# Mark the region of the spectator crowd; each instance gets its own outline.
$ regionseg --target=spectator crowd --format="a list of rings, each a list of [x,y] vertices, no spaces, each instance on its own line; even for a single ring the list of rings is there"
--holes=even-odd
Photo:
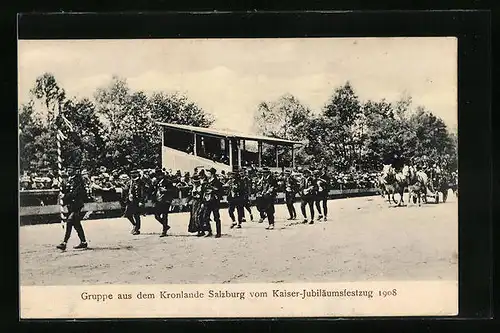
[[[105,167],[101,167],[91,175],[86,169],[82,170],[82,176],[85,182],[88,202],[105,202],[118,201],[122,192],[122,189],[126,187],[130,181],[130,174],[119,170],[108,171]],[[375,188],[376,184],[377,173],[357,172],[329,172],[329,177],[330,181],[329,188],[333,190],[348,189]],[[146,184],[150,184],[149,188],[153,189],[153,185],[159,173],[166,174],[172,179],[172,183],[178,191],[175,197],[180,199],[188,197],[190,192],[192,173],[188,172],[182,173],[180,170],[174,171],[163,168],[164,169],[140,169],[139,171]],[[55,190],[59,188],[57,173],[52,172],[48,170],[30,174],[26,173],[20,177],[20,191],[39,190]],[[253,167],[244,168],[245,176],[250,179],[251,187],[251,193],[259,177],[257,168]],[[286,174],[284,170],[280,172],[274,172],[273,176],[277,181],[279,192],[284,192]],[[224,184],[228,183],[230,178],[224,170],[217,174],[218,179]],[[301,174],[303,168],[299,167],[292,171],[299,175]],[[180,206],[171,209],[188,210],[188,206]],[[146,194],[149,200],[153,195],[152,190]]]

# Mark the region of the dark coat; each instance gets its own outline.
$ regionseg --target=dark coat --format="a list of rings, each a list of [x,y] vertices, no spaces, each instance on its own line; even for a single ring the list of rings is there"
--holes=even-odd
[[[203,201],[207,202],[220,201],[222,196],[222,184],[217,177],[214,177],[210,180],[207,179],[202,185],[203,191]]]
[[[318,187],[317,185],[317,181],[314,177],[310,176],[303,178],[300,185],[300,193],[302,197],[307,197],[315,195],[317,192]]]
[[[69,211],[75,211],[83,208],[86,196],[86,190],[84,181],[81,175],[75,175],[62,181],[61,188],[62,188],[61,195],[63,205],[67,207]]]

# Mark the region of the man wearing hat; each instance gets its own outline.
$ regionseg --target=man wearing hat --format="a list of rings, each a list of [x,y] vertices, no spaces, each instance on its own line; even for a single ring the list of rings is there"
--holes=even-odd
[[[264,168],[262,171],[263,175],[259,190],[261,194],[262,200],[262,209],[266,216],[269,224],[266,228],[267,230],[274,229],[274,224],[275,220],[274,217],[275,209],[274,205],[276,196],[277,187],[277,183],[273,176],[268,168]]]
[[[317,217],[319,222],[322,218],[326,223],[327,217],[328,212],[327,203],[330,181],[325,169],[322,170],[317,170],[315,175],[317,180],[317,186],[318,184],[317,191],[315,201],[316,208],[318,211],[319,216]]]
[[[124,216],[128,200],[128,189],[130,182],[130,177],[126,174],[120,174],[116,182],[116,187],[117,191],[119,194],[119,202],[121,207],[122,215]]]
[[[232,222],[231,228],[238,227],[236,228],[241,228],[241,223],[243,219],[243,194],[245,185],[241,179],[239,173],[228,172],[229,179],[227,183],[227,198],[229,207],[228,208],[229,215],[233,223]],[[235,208],[237,211],[237,222],[234,214]]]
[[[240,176],[244,185],[243,188],[243,208],[247,210],[250,215],[250,220],[253,221],[253,216],[250,203],[250,199],[249,198],[251,193],[252,185],[252,181],[249,175],[247,170],[243,169],[241,170],[241,174]],[[242,222],[245,222],[245,210],[243,210],[243,217]]]
[[[145,197],[145,185],[138,170],[131,171],[131,180],[128,186],[128,196],[124,215],[126,216],[133,226],[131,233],[134,235],[140,235],[141,220],[140,216],[143,211],[144,207]]]
[[[221,238],[221,223],[219,210],[220,208],[220,202],[222,194],[222,185],[216,175],[216,170],[212,168],[208,170],[205,170],[206,178],[202,186],[203,190],[203,206],[204,216],[203,220],[204,226],[204,231],[208,231],[208,234],[204,237],[209,237],[213,235],[212,230],[210,223],[210,215],[213,214],[213,217],[216,224],[216,238]]]
[[[288,211],[290,216],[287,220],[295,220],[297,215],[294,207],[295,197],[298,190],[298,184],[296,179],[289,170],[285,170],[285,200]]]
[[[300,184],[301,206],[301,212],[304,218],[303,223],[307,223],[306,205],[309,206],[310,216],[310,220],[309,224],[314,224],[314,199],[316,194],[317,186],[316,181],[312,175],[310,169],[303,169],[303,177]]]
[[[265,211],[265,206],[263,196],[263,191],[264,173],[263,169],[258,169],[257,172],[257,179],[255,183],[256,196],[255,203],[257,209],[259,213],[260,217],[258,222],[263,224],[264,219],[267,217]]]
[[[154,201],[154,214],[155,218],[162,226],[162,232],[160,237],[164,237],[167,236],[167,231],[171,228],[168,224],[168,215],[170,210],[170,206],[174,195],[175,188],[168,175],[162,173],[160,168],[155,175],[155,181],[153,201]]]
[[[83,249],[87,248],[87,244],[84,231],[81,224],[82,212],[86,195],[85,185],[79,169],[75,167],[68,167],[67,177],[64,176],[61,186],[61,196],[63,207],[63,212],[66,224],[64,239],[62,243],[57,246],[58,249],[65,250],[73,228],[74,226],[80,240],[80,244],[74,247],[76,249]]]

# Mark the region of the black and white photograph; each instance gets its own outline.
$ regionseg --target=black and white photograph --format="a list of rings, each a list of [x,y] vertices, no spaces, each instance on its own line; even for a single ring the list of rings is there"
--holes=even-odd
[[[45,40],[18,40],[19,234],[19,280],[22,289],[55,297],[20,304],[28,313],[42,303],[49,308],[60,299],[74,298],[65,315],[72,317],[105,315],[105,303],[112,304],[114,317],[144,315],[146,305],[133,306],[138,299],[170,305],[150,311],[155,316],[235,316],[232,309],[243,316],[378,315],[361,304],[358,312],[346,299],[379,309],[381,315],[408,314],[419,304],[408,301],[408,295],[434,295],[414,315],[456,314],[458,295],[458,197],[457,38],[448,37],[312,38]],[[451,285],[451,293],[435,294],[437,289],[397,286],[426,282]],[[304,308],[287,311],[287,302]],[[268,285],[266,290],[246,285]],[[306,300],[319,302],[307,306]]]

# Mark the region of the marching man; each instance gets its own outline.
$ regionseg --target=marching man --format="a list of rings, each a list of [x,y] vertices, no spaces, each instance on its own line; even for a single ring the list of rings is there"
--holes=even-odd
[[[57,246],[58,249],[65,250],[73,228],[74,226],[80,240],[80,244],[74,247],[76,249],[83,249],[87,248],[87,244],[84,231],[81,224],[82,214],[86,192],[84,181],[78,168],[68,167],[68,174],[63,175],[61,197],[63,205],[63,213],[65,216],[66,225],[64,239],[62,243]]]
[[[286,170],[288,171],[285,171],[286,175],[285,184],[285,200],[288,211],[290,216],[287,220],[295,220],[297,216],[296,211],[294,206],[295,198],[298,189],[298,185],[297,181],[290,171]]]
[[[275,208],[274,206],[277,188],[277,184],[269,169],[264,167],[263,171],[263,176],[259,184],[259,191],[258,191],[261,195],[262,201],[262,205],[261,209],[267,218],[269,224],[266,230],[274,229],[275,217],[274,219]]]
[[[170,210],[170,206],[173,198],[175,189],[169,175],[165,174],[160,170],[156,170],[156,181],[154,187],[154,194],[153,198],[154,202],[154,216],[157,221],[162,225],[162,232],[159,237],[163,237],[167,236],[167,231],[171,228],[168,224],[168,215]]]
[[[323,221],[327,222],[327,216],[328,212],[327,203],[329,189],[329,185],[330,181],[328,176],[325,170],[317,170],[316,174],[317,176],[317,190],[315,204],[319,214],[318,221],[320,221],[323,217]]]
[[[140,216],[144,208],[145,196],[145,186],[141,178],[140,172],[137,170],[131,171],[131,180],[127,189],[128,197],[124,214],[133,226],[131,233],[134,235],[140,235],[141,220]]]
[[[307,223],[306,205],[309,206],[310,216],[310,220],[309,224],[314,224],[314,201],[316,193],[317,187],[316,180],[312,176],[310,170],[306,169],[303,172],[303,177],[300,185],[301,205],[301,212],[304,218],[303,223]]]
[[[204,196],[203,200],[204,210],[203,208],[204,216],[204,220],[205,228],[209,233],[204,237],[210,237],[213,235],[212,230],[210,224],[210,216],[212,213],[216,226],[216,233],[215,238],[221,238],[221,228],[220,211],[219,213],[220,206],[220,202],[222,191],[222,185],[218,178],[215,176],[216,171],[213,167],[209,170],[206,170],[205,172],[207,179],[203,184],[203,188]]]
[[[244,215],[243,206],[244,204],[243,199],[244,189],[245,185],[239,175],[239,173],[233,173],[229,173],[230,178],[228,182],[228,194],[227,198],[229,206],[228,209],[229,215],[232,221],[231,229],[232,228],[236,227],[241,229],[241,223],[243,220],[243,213]],[[237,212],[237,221],[234,214],[235,208]]]

